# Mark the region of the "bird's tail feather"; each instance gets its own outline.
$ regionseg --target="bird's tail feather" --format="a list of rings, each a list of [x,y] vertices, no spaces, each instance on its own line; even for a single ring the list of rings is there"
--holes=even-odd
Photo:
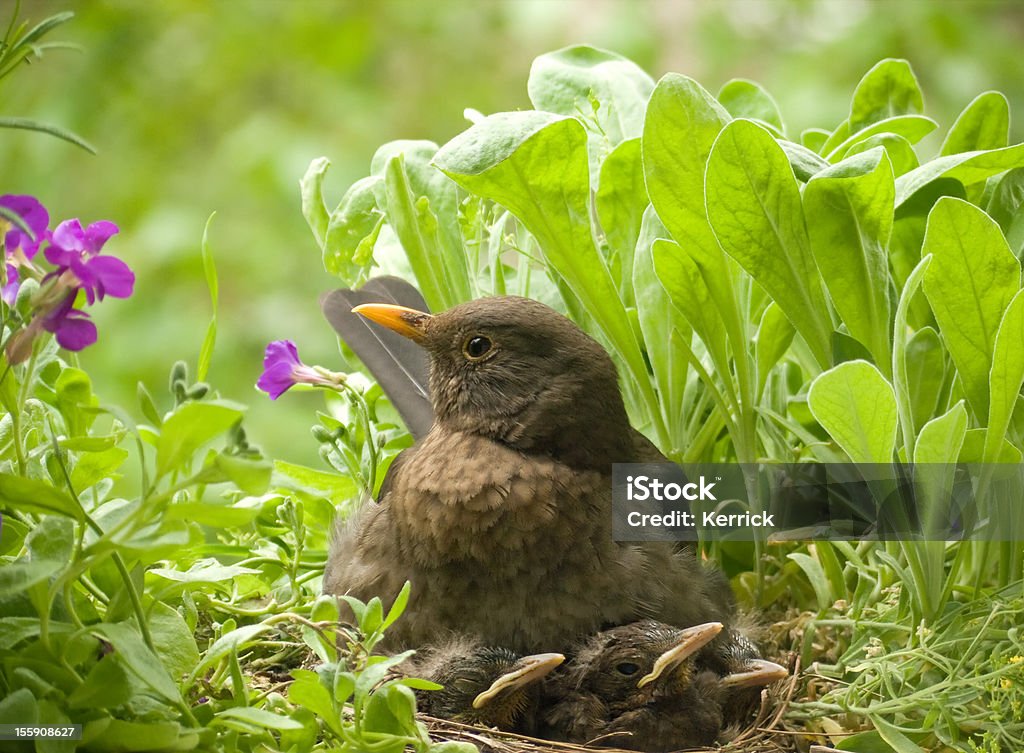
[[[325,317],[339,336],[356,354],[380,385],[401,416],[412,435],[417,439],[428,432],[434,420],[429,398],[429,372],[426,354],[413,342],[352,312],[352,308],[363,303],[390,303],[428,312],[428,307],[422,296],[414,286],[397,277],[385,276],[369,280],[359,289],[338,289],[324,294],[319,301]]]

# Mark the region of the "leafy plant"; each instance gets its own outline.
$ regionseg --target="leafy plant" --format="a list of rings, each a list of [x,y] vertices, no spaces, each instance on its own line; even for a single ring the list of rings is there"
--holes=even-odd
[[[853,94],[848,117],[835,127],[789,134],[774,99],[755,82],[731,80],[715,96],[687,76],[671,73],[656,82],[630,61],[611,52],[577,45],[536,59],[527,86],[534,110],[488,115],[467,111],[472,127],[439,148],[429,142],[393,142],[378,149],[369,176],[353,185],[333,212],[321,196],[326,159],[315,161],[303,181],[303,207],[327,266],[347,284],[358,284],[375,270],[412,274],[432,307],[446,307],[476,295],[523,291],[558,307],[606,345],[618,365],[630,415],[671,458],[683,461],[916,463],[1019,462],[1024,441],[1024,414],[1018,399],[1024,375],[1020,258],[1022,251],[1024,144],[1009,145],[1009,104],[997,91],[981,94],[949,128],[936,154],[927,155],[921,141],[940,126],[923,113],[923,94],[907,61],[884,59],[864,75]],[[797,550],[780,559],[763,546],[719,548],[715,556],[735,572],[754,567],[755,577],[739,577],[736,587],[757,605],[768,606],[800,574],[811,583],[823,616],[835,601],[859,595],[868,552],[879,582],[902,586],[893,621],[944,633],[927,646],[913,627],[900,636],[909,651],[959,651],[957,615],[995,588],[1020,587],[1024,558],[1020,543],[900,542],[867,550],[819,541],[812,556]],[[878,698],[836,689],[836,706],[870,719],[893,748],[915,749],[881,730],[899,715],[908,732],[930,730],[933,705],[913,714],[900,707],[890,687]],[[1016,740],[1017,727],[950,710],[943,743],[962,746],[981,730],[1004,745]]]

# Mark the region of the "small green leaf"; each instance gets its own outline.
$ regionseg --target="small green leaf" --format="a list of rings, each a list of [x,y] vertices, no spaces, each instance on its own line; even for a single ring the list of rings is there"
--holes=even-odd
[[[925,327],[915,332],[906,345],[905,355],[908,385],[912,412],[913,426],[922,426],[933,416],[945,382],[945,355],[939,335],[932,327]]]
[[[411,591],[411,583],[406,581],[391,606],[386,616],[381,624],[381,628],[385,630],[393,624],[402,614],[406,609]]]
[[[918,464],[945,464],[957,462],[964,442],[968,422],[966,409],[962,399],[947,412],[925,424],[918,435],[914,450],[914,462]]]
[[[329,221],[329,215],[322,193],[325,176],[330,164],[329,160],[323,156],[312,161],[300,182],[300,187],[302,203],[302,212],[318,245],[323,249]]]
[[[149,649],[138,632],[124,623],[102,623],[85,628],[89,633],[103,639],[112,644],[119,658],[136,677],[167,701],[173,704],[180,704],[182,700],[175,680],[171,678],[161,659]]]
[[[928,753],[925,749],[919,746],[906,736],[896,727],[883,720],[879,715],[873,714],[868,714],[869,718],[884,741],[890,745],[895,753]]]
[[[205,381],[208,373],[216,341],[217,327],[217,315],[219,296],[218,281],[214,258],[208,242],[210,226],[217,213],[211,213],[204,228],[201,246],[201,251],[204,275],[211,300],[212,315],[199,353],[197,369],[197,381]]]
[[[1005,171],[1024,166],[1024,143],[988,151],[974,151],[940,157],[930,161],[898,178],[896,184],[897,189],[896,200],[897,208],[909,199],[919,190],[928,184],[941,178],[953,179],[968,187]]]
[[[772,301],[765,310],[761,318],[755,338],[755,350],[758,375],[757,395],[762,394],[768,375],[771,370],[788,349],[795,335],[795,329],[780,307]]]
[[[894,176],[898,177],[918,167],[920,162],[912,145],[904,136],[892,133],[880,133],[871,136],[851,146],[845,155],[845,159],[869,151],[880,146],[885,150],[891,164]]]
[[[301,723],[290,718],[261,709],[249,707],[233,707],[220,712],[213,719],[211,725],[221,724],[245,732],[252,731],[251,728],[275,730],[279,732],[291,730],[301,730],[303,727]],[[244,725],[224,724],[228,722],[237,722],[244,722]]]
[[[347,190],[337,208],[331,213],[324,244],[322,258],[325,269],[330,273],[338,276],[345,284],[354,285],[361,281],[362,275],[367,273],[373,261],[373,247],[384,223],[385,216],[379,207],[377,197],[383,188],[384,180],[379,176],[370,176],[357,181]]]
[[[901,115],[921,113],[923,109],[923,96],[916,78],[910,65],[906,60],[896,59],[885,59],[873,66],[859,82],[852,99],[849,121],[850,133],[855,133],[879,121]]]
[[[770,94],[758,83],[744,79],[733,79],[726,83],[719,92],[717,98],[734,118],[745,118],[759,121],[772,127],[782,135],[785,130],[780,112],[777,104]]]
[[[797,563],[808,578],[816,596],[819,610],[823,611],[829,608],[836,600],[831,593],[829,582],[821,565],[817,560],[806,554],[796,552],[787,554],[787,557]]]
[[[601,164],[599,182],[594,201],[598,220],[613,253],[612,262],[613,278],[617,281],[620,293],[627,306],[633,305],[634,298],[632,282],[634,253],[648,199],[644,179],[640,138],[624,141],[608,154]]]
[[[80,493],[106,478],[115,478],[115,473],[129,457],[128,451],[118,447],[114,447],[98,452],[85,452],[80,455],[71,473],[71,483],[76,493]]]
[[[1008,145],[1010,119],[1009,104],[1002,92],[990,91],[981,94],[969,103],[950,128],[940,149],[940,156],[983,150],[1001,149]]]
[[[815,418],[856,463],[891,463],[895,448],[897,425],[897,406],[893,389],[876,367],[865,361],[848,361],[822,374],[812,383],[808,395],[808,405]]]
[[[240,420],[245,410],[244,406],[223,400],[200,402],[187,402],[178,407],[164,422],[157,445],[157,477],[162,476],[179,468],[190,460],[194,452],[207,442],[225,432]]]
[[[69,708],[74,709],[114,708],[128,701],[133,693],[131,680],[123,664],[117,656],[109,655],[100,660],[89,672],[82,683],[70,694],[67,700]]]

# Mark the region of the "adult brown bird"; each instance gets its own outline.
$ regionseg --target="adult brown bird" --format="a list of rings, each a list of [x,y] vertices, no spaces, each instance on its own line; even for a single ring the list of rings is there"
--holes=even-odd
[[[472,301],[435,315],[392,304],[361,304],[357,313],[415,342],[426,351],[430,365],[429,392],[434,419],[430,430],[393,462],[376,503],[365,505],[336,535],[325,574],[325,592],[392,600],[406,580],[412,581],[412,596],[405,614],[390,630],[391,647],[427,645],[451,630],[523,653],[566,650],[579,637],[648,617],[683,626],[732,620],[733,598],[726,580],[669,543],[628,544],[611,540],[612,463],[665,461],[655,447],[629,425],[613,363],[603,348],[568,319],[539,302],[517,297],[494,297]],[[334,293],[324,301],[325,312],[338,307]]]
[[[543,733],[553,739],[655,752],[710,745],[715,741],[723,727],[723,685],[718,674],[698,668],[694,655],[720,632],[723,624],[714,622],[683,629],[648,620],[603,631],[582,642],[570,664],[548,683]]]
[[[444,686],[438,691],[417,691],[418,708],[429,715],[469,724],[478,724],[503,730],[530,734],[535,731],[540,698],[541,681],[566,659],[562,654],[552,653],[521,656],[505,648],[485,646],[476,641],[462,638],[424,649],[402,665],[405,674],[429,680]]]

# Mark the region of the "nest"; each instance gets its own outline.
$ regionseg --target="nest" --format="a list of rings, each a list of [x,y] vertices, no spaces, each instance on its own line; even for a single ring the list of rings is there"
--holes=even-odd
[[[731,731],[726,742],[715,748],[689,748],[680,750],[721,753],[791,753],[797,750],[797,739],[805,736],[806,732],[786,726],[784,716],[800,682],[799,659],[788,681],[762,692],[761,705],[756,716],[745,728]],[[600,738],[583,745],[545,740],[421,715],[433,738],[442,741],[459,741],[473,743],[484,753],[637,753],[610,745]]]

